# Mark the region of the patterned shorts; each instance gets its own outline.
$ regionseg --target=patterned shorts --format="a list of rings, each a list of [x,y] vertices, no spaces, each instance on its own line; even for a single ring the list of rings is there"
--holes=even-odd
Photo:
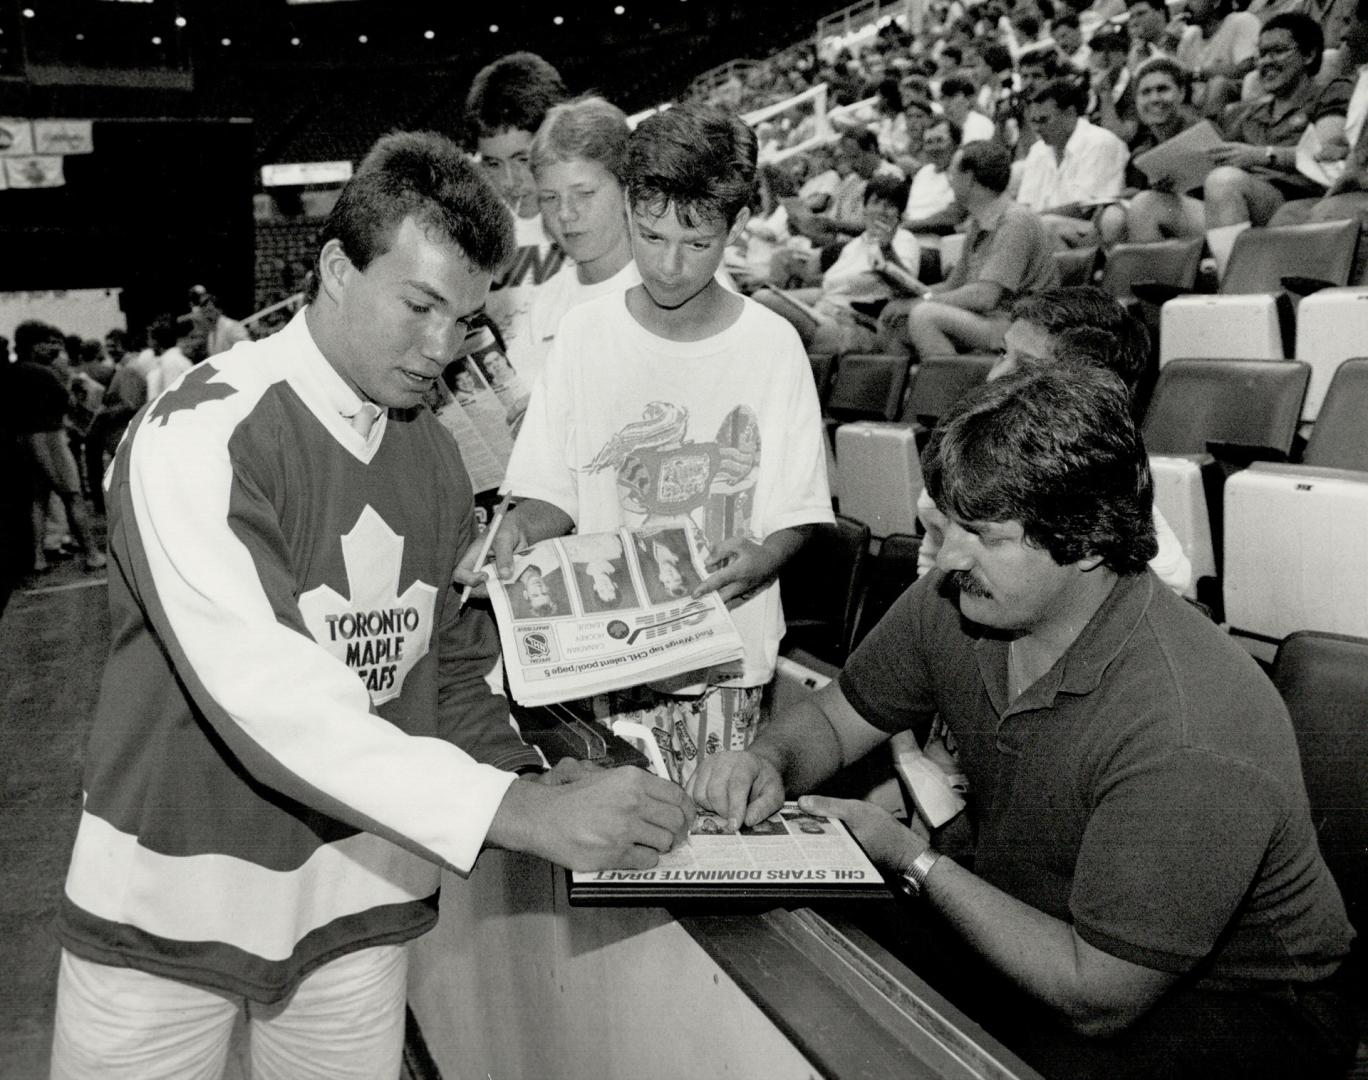
[[[597,696],[593,700],[595,720],[606,726],[617,720],[630,720],[652,729],[671,778],[682,785],[687,784],[702,757],[719,751],[744,749],[752,742],[759,728],[764,687],[719,687],[711,687],[701,696],[678,696],[638,687]]]

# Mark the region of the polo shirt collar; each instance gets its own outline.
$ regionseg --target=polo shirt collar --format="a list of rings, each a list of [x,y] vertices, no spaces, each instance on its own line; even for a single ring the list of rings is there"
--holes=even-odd
[[[1280,103],[1270,93],[1264,97],[1264,104],[1270,123],[1275,123],[1296,110],[1304,108],[1313,100],[1317,93],[1317,87],[1314,80],[1308,79],[1296,93],[1287,101]]]
[[[975,647],[981,678],[1001,716],[1037,709],[1050,708],[1058,694],[1085,695],[1097,689],[1107,668],[1131,639],[1148,610],[1154,594],[1153,574],[1143,573],[1118,577],[1107,597],[1074,641],[1051,669],[1014,701],[1008,701],[1007,680],[1008,641],[1002,637],[981,637]]]
[[[993,201],[985,210],[982,215],[976,218],[981,230],[986,232],[996,228],[1005,213],[1011,198],[1005,193]]]

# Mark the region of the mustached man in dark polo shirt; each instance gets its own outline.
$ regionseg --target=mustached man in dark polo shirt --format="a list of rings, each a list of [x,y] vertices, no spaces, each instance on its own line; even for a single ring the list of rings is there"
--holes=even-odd
[[[717,755],[702,764],[690,788],[699,804],[747,825],[775,813],[786,794],[806,792],[898,731],[910,728],[921,740],[938,712],[955,740],[972,793],[969,812],[976,836],[972,862],[939,855],[925,836],[870,803],[808,796],[799,805],[846,821],[870,855],[922,902],[907,914],[912,966],[1031,1064],[1052,1078],[1342,1076],[1357,1039],[1341,970],[1354,932],[1317,845],[1290,720],[1276,692],[1249,656],[1198,611],[1163,586],[1145,566],[1154,553],[1151,478],[1124,390],[1112,374],[1063,363],[991,382],[964,400],[933,434],[923,465],[928,490],[950,520],[934,571],[906,591],[829,686],[775,719],[746,751]]]

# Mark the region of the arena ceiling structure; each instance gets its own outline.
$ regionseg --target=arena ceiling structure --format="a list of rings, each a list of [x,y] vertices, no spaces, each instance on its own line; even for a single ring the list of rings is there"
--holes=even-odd
[[[716,0],[502,0],[486,4],[419,0],[0,0],[0,111],[53,114],[82,104],[76,111],[104,115],[131,111],[146,114],[155,103],[172,115],[232,112],[237,105],[231,89],[243,80],[270,78],[272,72],[349,68],[360,72],[399,67],[440,69],[468,76],[484,62],[520,48],[538,52],[562,69],[572,90],[600,89],[630,112],[680,95],[695,75],[732,58],[758,58],[812,35],[817,17],[834,9],[830,0],[723,2]]]

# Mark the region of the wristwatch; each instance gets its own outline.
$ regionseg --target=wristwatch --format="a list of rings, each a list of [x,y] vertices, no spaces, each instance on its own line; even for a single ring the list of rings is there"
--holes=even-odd
[[[899,876],[898,885],[908,898],[917,899],[923,893],[929,873],[942,856],[928,845],[913,861],[910,867]]]

